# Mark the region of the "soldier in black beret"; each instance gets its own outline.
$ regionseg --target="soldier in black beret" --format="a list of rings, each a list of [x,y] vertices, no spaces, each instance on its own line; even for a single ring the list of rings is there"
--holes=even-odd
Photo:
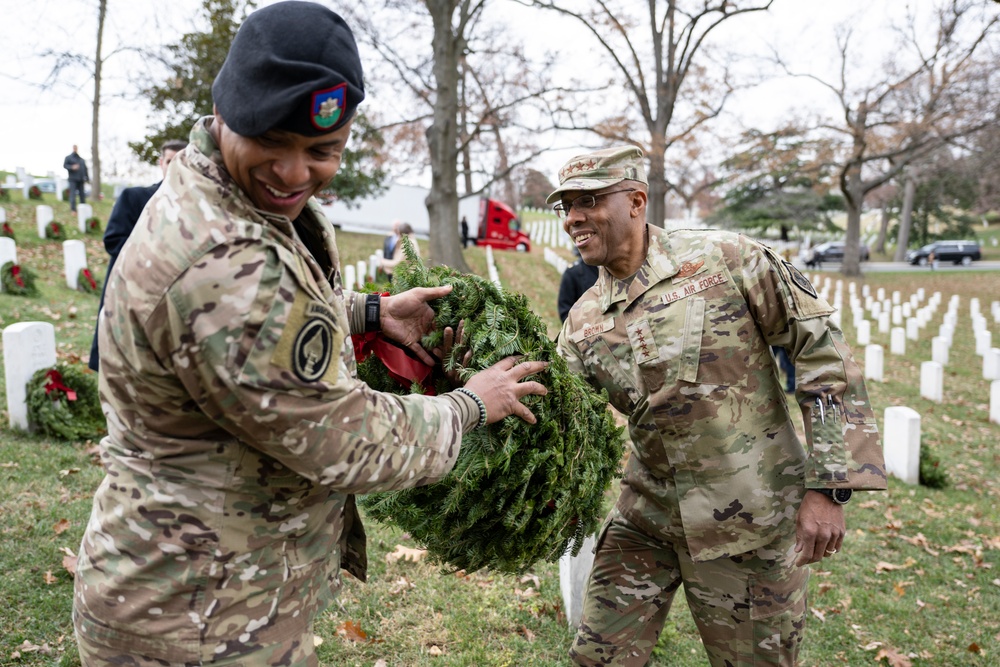
[[[387,298],[344,290],[333,228],[313,198],[337,174],[357,105],[364,97],[362,69],[353,35],[340,17],[318,4],[288,1],[253,12],[240,29],[214,86],[215,114],[200,120],[142,213],[110,276],[100,320],[101,394],[110,432],[100,445],[108,476],[96,493],[93,512],[80,549],[74,596],[74,624],[83,667],[113,665],[316,666],[312,620],[335,599],[342,567],[362,580],[366,577],[366,541],[353,495],[436,483],[453,468],[465,432],[513,414],[535,422],[520,397],[546,392],[541,383],[520,381],[545,365],[508,359],[471,377],[463,388],[437,396],[396,396],[377,392],[358,380],[351,336],[376,330],[433,364],[419,342],[434,320],[428,301],[446,295],[452,288],[414,289]]]

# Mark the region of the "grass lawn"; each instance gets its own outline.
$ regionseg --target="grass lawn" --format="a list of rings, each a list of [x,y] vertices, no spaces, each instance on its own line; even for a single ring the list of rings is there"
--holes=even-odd
[[[942,293],[944,302],[918,341],[907,341],[907,355],[890,355],[888,334],[873,333],[873,341],[885,347],[885,382],[868,384],[881,427],[885,407],[905,404],[921,413],[923,441],[940,460],[952,483],[941,491],[890,481],[889,493],[858,493],[847,511],[849,534],[842,553],[813,569],[809,600],[810,612],[803,666],[869,665],[1000,666],[1000,425],[988,423],[989,383],[981,378],[981,359],[975,355],[968,298],[978,297],[987,316],[990,302],[1000,298],[1000,272],[969,271],[869,274],[863,282],[908,297],[919,287]],[[347,577],[339,603],[322,615],[316,630],[323,643],[317,648],[323,665],[563,665],[572,634],[564,620],[556,564],[540,563],[524,578],[487,573],[444,573],[432,562],[386,559],[399,546],[418,546],[394,528],[369,523],[370,582],[364,585]],[[102,477],[91,442],[63,443],[6,430],[6,413],[0,415],[0,607],[0,666],[79,665],[70,620],[72,577],[63,564],[68,552],[76,553],[89,513],[92,493]],[[68,290],[61,275],[62,255],[59,243],[35,239],[33,209],[12,193],[13,202],[2,203],[17,234],[19,261],[39,273],[40,296],[31,300],[0,294],[0,328],[22,320],[47,320],[55,325],[60,360],[87,359],[99,298]],[[527,295],[553,335],[559,329],[555,306],[559,275],[543,261],[540,247],[529,253],[494,253],[502,283]],[[935,404],[919,397],[920,362],[931,358],[930,343],[952,294],[960,294],[959,321],[945,374],[945,403]],[[651,664],[658,666],[701,667],[708,664],[684,602],[679,595]],[[363,258],[382,243],[378,235],[338,234],[344,263]],[[102,281],[106,259],[99,238],[85,238],[90,265]],[[81,238],[65,203],[48,201],[73,238]],[[485,276],[485,256],[480,248],[466,249],[468,265]],[[94,213],[106,222],[111,204],[97,201]],[[848,341],[855,341],[849,311],[842,317]],[[995,346],[1000,339],[1000,327],[990,319]],[[856,346],[855,353],[863,365],[864,349]],[[7,405],[0,385],[0,407]]]

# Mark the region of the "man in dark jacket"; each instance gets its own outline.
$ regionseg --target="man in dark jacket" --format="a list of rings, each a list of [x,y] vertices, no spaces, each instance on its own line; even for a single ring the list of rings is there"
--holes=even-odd
[[[98,322],[100,318],[100,310],[103,306],[107,279],[123,246],[134,228],[146,204],[160,186],[162,181],[152,185],[127,188],[122,191],[113,208],[103,239],[105,248],[109,255],[109,262],[105,277],[105,282],[101,297],[98,314]],[[159,165],[164,176],[171,161],[187,144],[187,140],[169,140],[162,145]],[[99,356],[97,327],[96,324],[88,366],[95,371],[99,371]]]
[[[558,310],[561,321],[565,321],[570,309],[583,293],[587,291],[596,281],[599,274],[599,267],[587,265],[580,257],[579,249],[574,248],[574,252],[578,258],[576,262],[565,270],[562,277],[558,295]]]
[[[68,197],[70,204],[71,211],[76,212],[76,200],[78,194],[80,203],[86,203],[84,183],[90,181],[86,163],[82,157],[78,154],[78,147],[74,145],[71,153],[64,160],[64,167],[68,173]]]

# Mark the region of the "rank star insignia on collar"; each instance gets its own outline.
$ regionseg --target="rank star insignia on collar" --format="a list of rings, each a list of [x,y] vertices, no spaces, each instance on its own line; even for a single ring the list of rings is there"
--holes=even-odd
[[[314,92],[312,96],[311,111],[312,109],[311,122],[317,129],[324,130],[331,128],[341,119],[346,100],[346,82],[332,88]]]

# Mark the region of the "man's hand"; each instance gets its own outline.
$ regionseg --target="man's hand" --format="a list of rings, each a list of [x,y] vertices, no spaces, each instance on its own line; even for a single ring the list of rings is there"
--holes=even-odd
[[[433,329],[434,312],[428,304],[429,301],[446,296],[452,289],[451,285],[434,288],[414,288],[391,297],[381,297],[381,330],[385,336],[398,342],[415,353],[425,364],[434,365],[435,360],[420,344],[421,338]]]
[[[518,363],[518,357],[512,356],[504,359],[472,376],[465,385],[466,389],[473,392],[481,398],[486,407],[487,417],[487,424],[492,424],[510,415],[517,416],[534,425],[537,420],[530,410],[520,402],[521,398],[530,395],[545,395],[549,392],[546,387],[537,381],[520,382],[526,377],[543,370],[548,366],[547,362],[538,361]]]
[[[800,566],[817,562],[840,551],[846,530],[843,507],[816,491],[807,489],[796,518],[796,542],[795,551],[800,554],[795,564]]]

